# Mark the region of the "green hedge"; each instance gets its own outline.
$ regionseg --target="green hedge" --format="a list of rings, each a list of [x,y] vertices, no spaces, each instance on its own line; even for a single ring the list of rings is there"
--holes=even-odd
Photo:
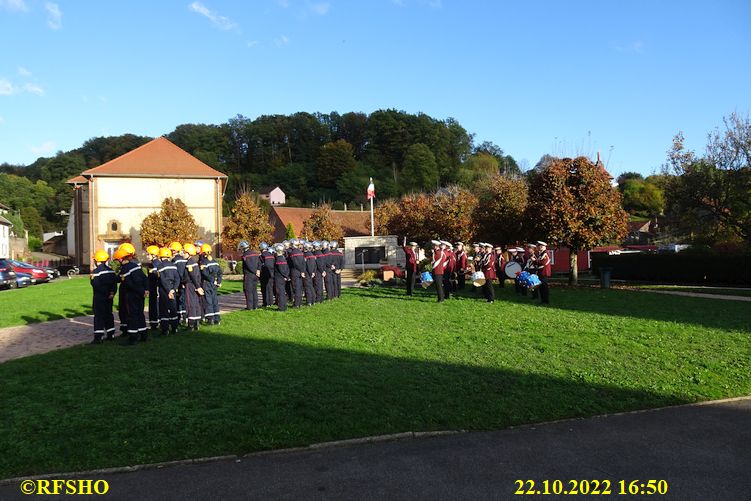
[[[603,267],[612,268],[611,278],[614,279],[664,283],[714,285],[730,284],[735,285],[751,285],[751,256],[743,254],[694,253],[685,251],[677,253],[647,253],[611,255],[604,253],[592,253],[592,272],[599,276],[599,269]]]

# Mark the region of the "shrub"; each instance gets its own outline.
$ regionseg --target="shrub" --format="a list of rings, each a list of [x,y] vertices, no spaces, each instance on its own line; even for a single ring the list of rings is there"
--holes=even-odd
[[[368,270],[360,274],[357,278],[357,282],[361,284],[361,285],[366,284],[372,281],[377,278],[377,274],[375,270]]]

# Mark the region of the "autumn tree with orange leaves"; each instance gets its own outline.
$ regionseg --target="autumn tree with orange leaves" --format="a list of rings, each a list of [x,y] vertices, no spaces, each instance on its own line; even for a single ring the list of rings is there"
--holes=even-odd
[[[541,170],[530,174],[530,199],[527,212],[527,219],[534,227],[539,236],[559,246],[570,247],[570,262],[569,285],[578,284],[577,251],[620,240],[626,234],[628,215],[622,208],[620,192],[611,185],[609,176],[601,163],[595,163],[585,157],[572,158],[554,158]]]

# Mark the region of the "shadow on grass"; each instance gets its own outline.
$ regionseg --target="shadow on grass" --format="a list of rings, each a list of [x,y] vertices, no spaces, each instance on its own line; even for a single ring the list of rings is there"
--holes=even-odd
[[[416,360],[304,345],[292,333],[277,340],[249,338],[234,333],[247,326],[236,316],[229,316],[222,327],[157,339],[129,348],[110,343],[97,346],[82,346],[0,364],[4,391],[0,393],[0,422],[4,423],[0,440],[0,478],[35,473],[74,470],[253,451],[303,445],[323,441],[407,431],[462,429],[487,430],[534,422],[685,403],[686,397],[591,383],[584,381],[510,370]]]
[[[665,295],[616,289],[578,288],[552,286],[550,290],[550,305],[541,305],[539,299],[533,300],[530,295],[524,296],[516,294],[513,285],[502,288],[495,286],[496,303],[503,302],[515,304],[529,305],[552,310],[567,310],[669,322],[697,324],[706,327],[751,332],[751,308],[747,303],[712,299]],[[436,301],[436,293],[433,287],[417,290],[414,297],[407,296],[404,288],[390,287],[365,289],[349,289],[348,293],[367,297],[396,299],[410,301]],[[482,291],[470,285],[455,295],[462,300],[476,300],[484,303]]]

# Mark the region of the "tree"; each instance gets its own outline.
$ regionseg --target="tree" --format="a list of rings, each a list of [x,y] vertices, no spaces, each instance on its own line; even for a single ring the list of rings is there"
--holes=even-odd
[[[458,179],[459,184],[466,187],[471,187],[478,183],[490,177],[498,174],[499,170],[499,162],[495,157],[485,152],[479,152],[470,156],[462,165],[459,170]]]
[[[404,159],[404,165],[401,176],[401,185],[406,190],[421,191],[434,189],[438,187],[439,175],[436,160],[434,155],[427,145],[421,143],[417,143],[410,146],[407,150]]]
[[[235,249],[240,241],[244,240],[248,242],[252,248],[257,248],[262,241],[271,241],[272,238],[273,228],[269,222],[267,216],[253,199],[250,192],[245,191],[238,195],[231,210],[231,214],[225,224],[222,234],[223,241],[226,249]]]
[[[294,239],[295,237],[294,229],[291,223],[288,223],[286,227],[285,235],[285,239],[289,240],[290,239]]]
[[[619,182],[619,190],[622,196],[623,206],[626,211],[633,215],[644,217],[653,217],[663,214],[665,203],[663,191],[655,184],[640,177],[630,177],[624,178],[623,175],[618,178]]]
[[[528,186],[526,180],[520,176],[506,176],[495,174],[476,187],[474,191],[478,194],[479,200],[475,219],[479,226],[477,236],[480,241],[503,243],[510,243],[522,240],[525,236],[525,214],[528,202]]]
[[[400,212],[400,208],[398,202],[392,199],[391,199],[380,202],[374,209],[374,215],[375,233],[379,235],[389,234],[391,225],[391,220]],[[401,233],[402,237],[407,233]]]
[[[140,232],[142,247],[145,248],[150,245],[156,245],[162,247],[167,246],[171,241],[192,242],[198,238],[198,227],[193,217],[188,210],[187,206],[178,198],[166,198],[162,203],[160,211],[149,214],[142,222]]]
[[[34,207],[21,207],[20,212],[25,228],[25,229],[29,231],[29,235],[41,238],[43,234],[43,219],[38,210]]]
[[[353,155],[353,146],[346,141],[341,139],[331,143],[327,143],[321,147],[317,162],[318,174],[318,180],[321,185],[333,185],[342,176],[354,170],[356,166],[356,162]]]
[[[584,156],[575,159],[565,158],[555,158],[550,160],[547,165],[531,175],[530,184],[530,192],[535,194],[528,204],[527,220],[532,221],[540,237],[545,238],[560,246],[567,246],[570,250],[570,265],[569,284],[574,285],[578,284],[577,252],[620,239],[626,234],[628,215],[622,208],[620,193],[610,185],[610,178],[601,163],[594,163]]]
[[[343,231],[340,225],[334,222],[332,218],[331,207],[327,204],[323,204],[314,211],[309,218],[305,220],[303,224],[302,235],[304,239],[334,240],[341,243],[343,240]]]
[[[751,121],[734,113],[724,119],[725,131],[716,129],[709,134],[705,156],[699,157],[692,151],[685,150],[682,132],[676,135],[671,149],[668,153],[668,163],[666,170],[670,169],[675,174],[668,186],[668,199],[673,213],[693,223],[691,227],[701,233],[706,233],[708,228],[716,236],[724,232],[729,233],[747,242],[751,242]]]

